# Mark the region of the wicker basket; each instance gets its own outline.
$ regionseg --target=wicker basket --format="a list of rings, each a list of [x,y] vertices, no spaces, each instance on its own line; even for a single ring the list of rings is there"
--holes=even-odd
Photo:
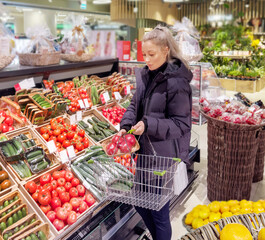
[[[42,54],[36,53],[32,53],[18,54],[19,58],[19,61],[20,65],[33,66],[43,66],[50,65],[59,64],[60,60],[60,52],[53,52],[51,53],[46,53]]]
[[[13,60],[15,56],[13,55],[8,56],[2,55],[0,55],[0,70],[8,66]]]
[[[80,56],[79,56],[75,54],[61,54],[61,59],[66,61],[73,62],[85,62],[92,59],[95,56],[91,54],[87,54],[85,53],[83,54]]]
[[[262,125],[242,125],[226,122],[209,117],[203,113],[208,122],[208,165],[207,188],[207,195],[209,200],[212,201],[216,200],[219,201],[233,199],[241,200],[244,199],[249,199],[250,195],[253,176],[254,175],[255,161],[259,144],[259,134],[261,133]]]
[[[258,238],[257,237],[258,232],[260,229],[265,227],[265,213],[255,214],[256,213],[252,213],[250,214],[237,215],[230,217],[221,219],[216,222],[213,222],[203,226],[197,229],[192,232],[185,235],[180,238],[180,240],[219,240],[220,238],[220,234],[215,226],[218,225],[221,231],[227,224],[232,223],[238,223],[242,224],[246,227],[247,227],[254,239]]]

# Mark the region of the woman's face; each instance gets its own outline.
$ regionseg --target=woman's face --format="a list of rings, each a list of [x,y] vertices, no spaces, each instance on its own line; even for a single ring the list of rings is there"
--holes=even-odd
[[[162,47],[155,44],[150,40],[143,42],[142,47],[143,58],[147,65],[150,70],[154,70],[160,67],[166,60],[168,52],[168,47],[166,47],[162,48]]]

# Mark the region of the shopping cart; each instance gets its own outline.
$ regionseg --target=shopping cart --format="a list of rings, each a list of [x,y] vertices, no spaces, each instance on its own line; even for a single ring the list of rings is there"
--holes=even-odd
[[[174,195],[174,176],[178,166],[178,162],[182,161],[178,158],[174,158],[157,156],[155,151],[149,139],[149,141],[153,149],[154,155],[148,155],[133,153],[131,154],[130,165],[128,169],[132,174],[116,174],[115,180],[108,184],[107,193],[108,199],[148,209],[159,211]],[[117,167],[117,163],[108,161],[110,171],[117,171],[113,168]]]

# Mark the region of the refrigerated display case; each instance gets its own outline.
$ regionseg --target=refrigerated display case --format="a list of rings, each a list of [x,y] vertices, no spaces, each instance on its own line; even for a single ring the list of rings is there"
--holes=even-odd
[[[77,220],[76,224],[68,227],[59,236],[56,231],[52,233],[56,235],[54,239],[70,239],[74,240],[83,239],[136,239],[136,237],[144,236],[146,228],[143,223],[140,217],[132,206],[105,199],[104,201],[100,202],[92,209]],[[65,81],[84,74],[90,75],[94,74],[102,77],[109,76],[112,72],[117,72],[119,63],[118,59],[108,59],[110,60],[92,61],[84,63],[69,63],[61,62],[61,64],[57,66],[37,67],[32,67],[10,66],[0,72],[0,93],[2,96],[6,95],[10,95],[15,93],[13,86],[18,82],[27,78],[33,78],[37,87],[41,87],[41,81],[44,79],[54,79],[55,81]],[[174,196],[171,202],[171,209],[173,209],[186,194],[189,190],[191,185],[198,176],[198,172],[193,170],[193,162],[200,162],[200,151],[198,147],[198,138],[195,133],[192,138],[189,157],[192,163],[188,168],[188,177],[189,181],[187,186],[179,196]],[[29,195],[25,191],[25,189],[22,184],[19,187],[25,195]],[[35,210],[44,218],[43,213],[39,210]],[[36,206],[35,202],[33,205]]]

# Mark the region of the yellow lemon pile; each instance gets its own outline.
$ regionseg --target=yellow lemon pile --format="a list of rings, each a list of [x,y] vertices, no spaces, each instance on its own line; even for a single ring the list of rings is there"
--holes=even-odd
[[[235,215],[251,213],[257,213],[265,212],[265,200],[260,200],[256,202],[249,201],[245,200],[237,201],[239,200],[230,200],[228,201],[214,201],[207,205],[198,205],[192,209],[192,211],[187,214],[185,220],[185,224],[192,226],[192,228],[196,229],[211,222],[217,221],[222,218],[226,218]]]
[[[220,240],[253,240],[253,238],[250,232],[244,225],[236,223],[230,223],[232,224],[227,224],[222,230],[220,234]]]

